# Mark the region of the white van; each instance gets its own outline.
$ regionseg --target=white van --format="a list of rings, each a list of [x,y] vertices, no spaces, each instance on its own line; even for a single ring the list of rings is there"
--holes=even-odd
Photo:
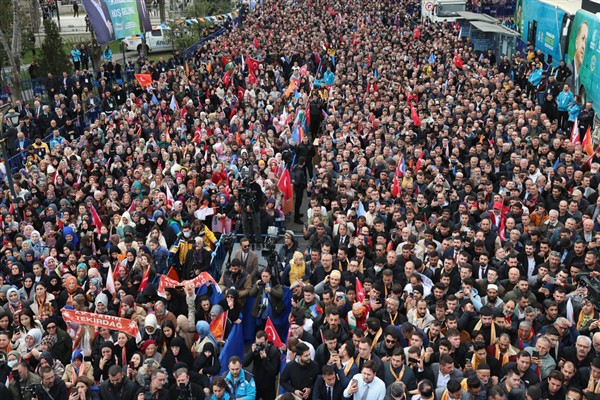
[[[422,0],[422,6],[421,10],[422,14],[422,20],[424,21],[428,20],[432,22],[441,22],[445,21],[454,22],[459,18],[457,12],[465,11],[466,5],[466,0]]]
[[[152,31],[146,33],[146,43],[147,49],[146,53],[164,52],[173,50],[173,46],[172,41],[169,37],[167,32],[171,29],[167,27],[153,27]],[[128,37],[122,40],[127,51],[134,51],[140,52],[142,48],[142,39],[141,34]]]

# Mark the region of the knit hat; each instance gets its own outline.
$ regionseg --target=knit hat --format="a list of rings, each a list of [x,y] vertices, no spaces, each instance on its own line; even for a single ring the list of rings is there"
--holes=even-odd
[[[156,343],[155,341],[150,339],[151,340],[148,340],[144,341],[140,348],[140,349],[144,354],[146,350],[150,345],[155,345],[156,347]]]

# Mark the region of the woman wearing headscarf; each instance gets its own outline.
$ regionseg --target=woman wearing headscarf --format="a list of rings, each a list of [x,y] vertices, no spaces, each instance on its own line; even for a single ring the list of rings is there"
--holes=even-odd
[[[35,328],[29,331],[25,336],[24,340],[19,345],[17,350],[21,355],[22,360],[27,361],[33,370],[37,366],[38,362],[37,357],[41,352],[42,330]]]
[[[131,295],[127,295],[121,298],[121,305],[120,309],[119,316],[123,318],[127,318],[136,321],[140,328],[144,326],[146,315],[146,311],[135,303],[135,298]]]
[[[195,357],[199,356],[199,353],[203,351],[204,344],[209,342],[213,344],[215,349],[219,349],[219,344],[210,331],[210,326],[208,322],[204,321],[198,321],[196,324],[196,331],[199,336],[196,342],[193,346],[192,351]]]
[[[59,378],[63,376],[65,372],[65,367],[60,360],[54,358],[54,356],[49,352],[42,352],[39,356],[39,362],[35,370],[36,374],[40,375],[41,369],[47,367],[51,368],[54,372]]]
[[[20,298],[27,301],[32,304],[35,296],[34,283],[35,276],[31,273],[26,273],[23,280],[23,286],[18,290]]]
[[[68,276],[65,280],[65,287],[63,291],[61,291],[58,300],[59,309],[61,309],[66,305],[74,306],[73,298],[79,294],[85,295],[84,291],[81,288],[78,284],[77,278],[74,276]]]
[[[24,268],[25,273],[31,273],[33,270],[33,263],[35,262],[36,258],[35,250],[32,248],[25,249],[25,243],[30,243],[28,242],[24,242],[24,249],[20,252],[22,252],[22,264]]]
[[[141,332],[142,341],[153,340],[157,343],[163,341],[161,329],[156,317],[156,315],[152,314],[148,314],[145,318],[144,323],[144,327],[143,332]]]
[[[23,266],[20,262],[14,261],[10,268],[10,271],[7,277],[7,281],[13,286],[20,288],[22,285],[22,281],[24,277],[24,270]]]
[[[23,310],[28,308],[30,304],[28,300],[21,300],[19,293],[17,289],[12,287],[6,292],[7,303],[3,306],[5,313],[13,315],[14,319],[18,320],[18,317]]]
[[[107,381],[109,376],[108,373],[110,367],[118,364],[117,358],[114,352],[114,346],[112,342],[106,341],[102,344],[100,356],[94,362],[94,370],[93,372],[95,381]]]
[[[67,388],[71,388],[75,386],[78,378],[82,376],[85,376],[93,380],[94,378],[93,371],[93,367],[92,363],[88,361],[84,361],[84,356],[81,350],[78,349],[73,352],[71,359],[71,363],[66,366],[62,379],[66,383]]]
[[[192,354],[190,350],[187,346],[183,338],[179,337],[175,337],[171,342],[168,350],[166,354],[161,362],[161,366],[166,369],[169,376],[174,372],[173,367],[176,363],[181,362],[185,363],[189,370],[192,366],[194,361]]]
[[[67,225],[63,227],[62,232],[63,237],[64,241],[63,246],[70,243],[74,246],[74,250],[78,248],[79,240],[79,238],[72,227]]]
[[[210,381],[210,377],[219,375],[221,367],[218,355],[212,342],[206,342],[203,347],[201,352],[196,357],[192,366],[192,370],[201,374],[203,387],[207,387]]]

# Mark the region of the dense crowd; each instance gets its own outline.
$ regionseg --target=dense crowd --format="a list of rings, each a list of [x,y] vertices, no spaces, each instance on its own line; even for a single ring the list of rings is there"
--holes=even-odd
[[[8,147],[22,155],[23,167],[13,174],[15,199],[8,187],[6,159],[1,166],[0,214],[3,237],[0,270],[0,395],[14,400],[253,399],[400,400],[598,399],[600,392],[600,329],[597,285],[600,238],[600,151],[589,154],[571,138],[574,125],[582,133],[593,127],[594,111],[564,84],[570,72],[564,64],[554,69],[542,53],[531,48],[510,58],[500,54],[476,52],[454,23],[431,24],[420,20],[420,2],[263,1],[227,33],[200,46],[190,60],[178,55],[145,64],[135,72],[151,75],[152,81],[117,82],[106,58],[101,70],[49,78],[49,99],[11,105],[21,116]],[[281,247],[274,251],[264,238],[270,225],[284,232]],[[213,256],[231,250],[225,238],[233,232],[240,247],[221,266]],[[261,247],[268,265],[259,263]]]

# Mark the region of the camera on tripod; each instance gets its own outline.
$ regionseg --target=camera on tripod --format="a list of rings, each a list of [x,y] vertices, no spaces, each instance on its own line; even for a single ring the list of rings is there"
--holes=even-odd
[[[276,250],[276,246],[278,242],[280,237],[278,228],[274,226],[270,226],[267,231],[267,235],[263,242],[264,247],[261,253],[267,262],[267,268],[271,271],[273,276],[277,277],[283,270],[281,265],[281,261],[278,253]]]

